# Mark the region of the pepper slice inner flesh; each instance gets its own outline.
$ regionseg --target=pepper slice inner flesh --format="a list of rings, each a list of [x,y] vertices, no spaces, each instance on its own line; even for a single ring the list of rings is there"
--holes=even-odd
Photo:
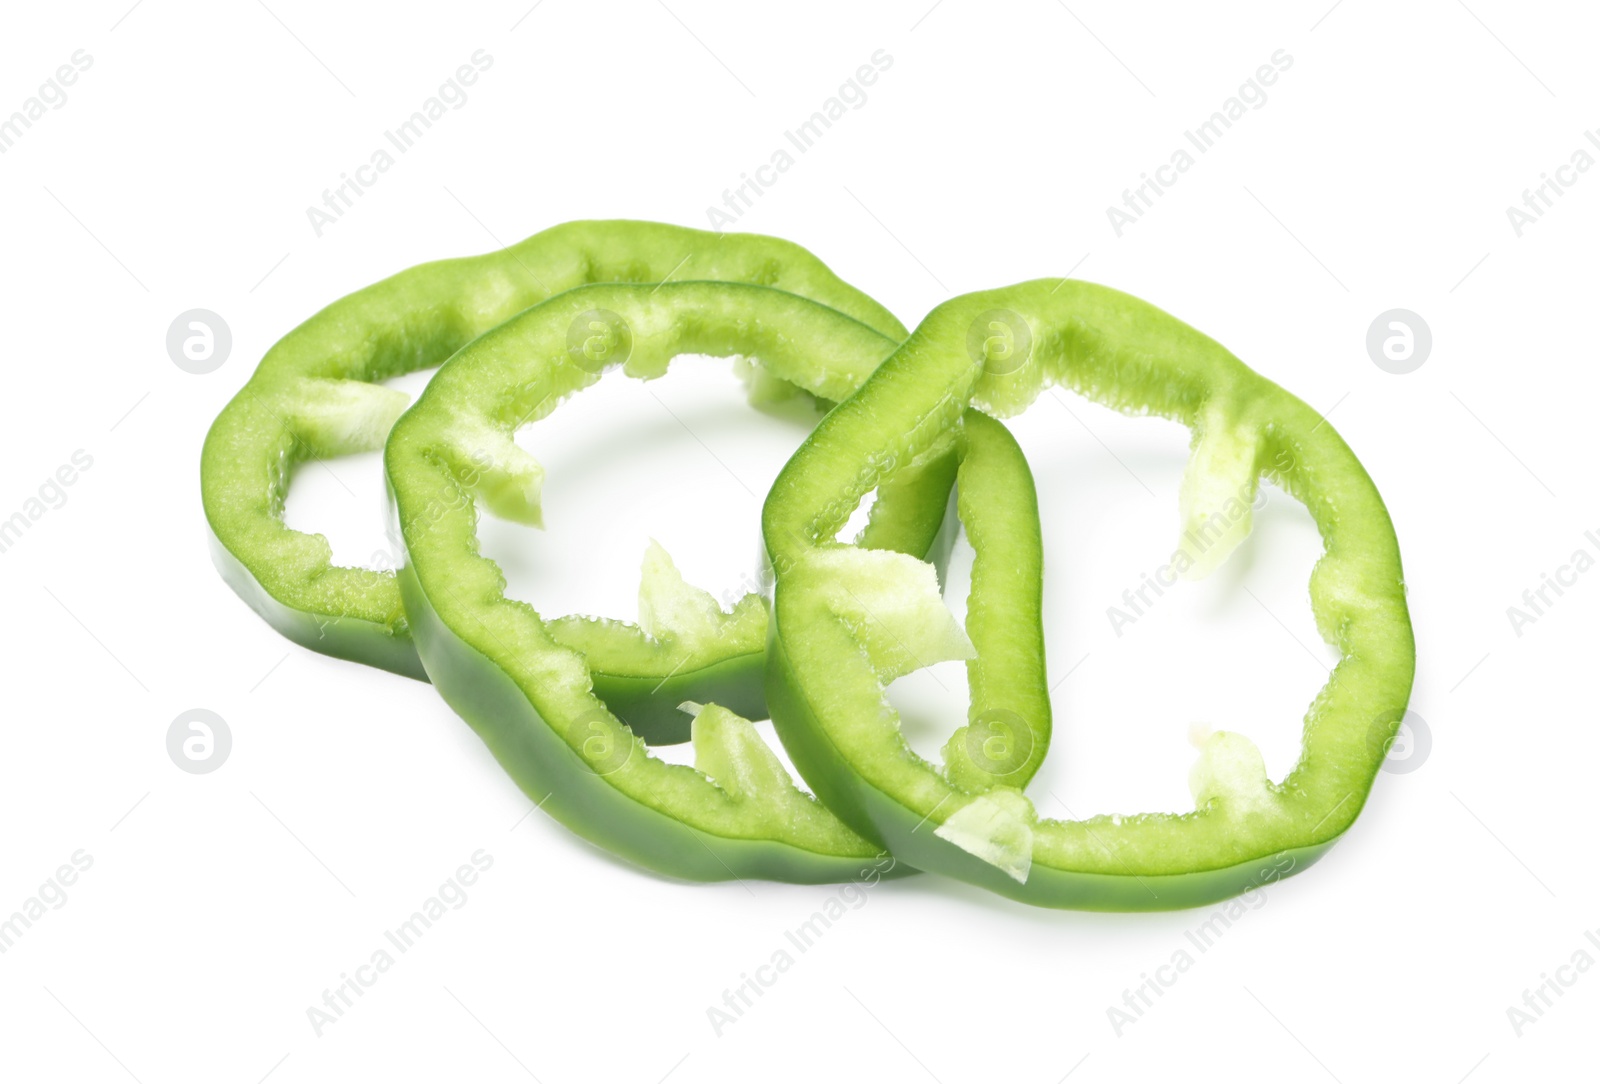
[[[523,312],[454,355],[391,431],[384,462],[406,560],[398,578],[421,658],[441,695],[471,724],[526,793],[580,835],[649,869],[701,881],[747,876],[818,882],[852,877],[882,849],[848,829],[821,804],[799,791],[751,729],[700,712],[693,737],[698,770],[657,760],[599,693],[605,676],[631,671],[673,691],[685,679],[699,682],[701,702],[717,700],[718,666],[749,665],[759,683],[766,627],[764,598],[751,601],[762,620],[710,612],[668,597],[657,617],[671,612],[681,635],[666,653],[638,627],[618,622],[588,623],[582,651],[558,639],[559,622],[545,622],[532,605],[507,598],[499,566],[478,554],[474,521],[480,505],[521,523],[537,521],[537,464],[511,440],[518,428],[556,408],[562,399],[599,379],[601,366],[571,345],[570,327],[599,313],[611,339],[629,346],[605,359],[628,375],[649,380],[682,354],[754,356],[764,373],[830,401],[849,395],[896,345],[892,339],[827,307],[778,290],[724,283],[676,282],[657,286],[590,286],[573,290]],[[878,564],[885,599],[918,598],[904,583],[938,594],[933,570],[920,561],[940,527],[958,449],[947,443],[929,448],[879,492],[862,537]],[[882,638],[925,655],[924,643],[966,645],[948,612],[936,604],[946,623],[941,630],[925,623],[926,611],[891,616]],[[1000,425],[995,442],[1015,444]]]
[[[1044,906],[1115,910],[1167,909],[1208,903],[1310,865],[1352,824],[1361,809],[1410,694],[1415,655],[1397,543],[1387,512],[1369,476],[1330,424],[1302,402],[1248,368],[1215,342],[1153,306],[1110,289],[1076,281],[1045,280],[953,299],[935,309],[857,394],[829,415],[784,468],[764,508],[764,535],[777,575],[767,697],[780,735],[807,783],[851,826],[915,866],[972,881],[1019,900]],[[1311,578],[1311,600],[1319,632],[1342,656],[1306,714],[1301,758],[1281,785],[1270,782],[1254,745],[1240,735],[1218,732],[1207,739],[1191,781],[1197,811],[1063,821],[1039,817],[1019,785],[974,786],[959,757],[970,743],[948,745],[942,769],[909,750],[884,694],[887,673],[821,584],[816,569],[839,560],[833,538],[841,510],[963,423],[969,403],[1003,416],[1022,410],[1052,384],[1129,413],[1157,415],[1182,422],[1195,432],[1180,499],[1181,539],[1195,575],[1214,567],[1248,531],[1248,511],[1229,507],[1267,475],[1308,508],[1325,545]],[[977,653],[967,664],[973,690],[969,728],[994,704],[977,696],[1012,653],[1003,619],[969,611],[967,629]],[[973,533],[975,579],[1009,559],[980,533]]]
[[[841,280],[810,252],[788,241],[751,234],[722,234],[648,222],[608,221],[564,223],[495,253],[416,266],[334,302],[290,332],[267,352],[254,374],[211,426],[202,455],[201,486],[214,560],[225,579],[256,611],[288,638],[314,650],[423,679],[393,572],[335,565],[326,538],[287,528],[282,511],[292,470],[305,461],[380,449],[408,396],[380,382],[402,374],[435,367],[479,335],[528,307],[572,287],[598,282],[658,283],[668,279],[732,281],[784,289],[831,306],[899,342],[906,330],[885,308]]]

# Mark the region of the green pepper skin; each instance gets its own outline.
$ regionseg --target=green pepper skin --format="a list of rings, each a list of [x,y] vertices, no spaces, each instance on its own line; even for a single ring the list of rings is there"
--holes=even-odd
[[[600,674],[721,683],[746,672],[758,687],[768,621],[766,599],[750,595],[730,613],[700,614],[703,623],[674,638],[657,639],[621,622],[593,622],[567,629],[582,651],[556,635],[566,618],[547,622],[527,603],[506,598],[501,570],[476,549],[476,518],[481,507],[526,522],[536,518],[535,468],[510,438],[521,427],[600,378],[570,350],[569,327],[600,310],[629,330],[625,374],[644,379],[660,376],[678,354],[755,356],[764,372],[824,399],[843,400],[893,349],[896,341],[829,308],[790,293],[731,283],[673,282],[658,286],[600,285],[578,288],[527,310],[456,353],[392,430],[384,454],[391,504],[406,554],[399,581],[421,659],[440,694],[475,729],[526,794],[578,834],[619,856],[668,876],[697,880],[769,878],[812,883],[854,879],[882,853],[793,786],[785,770],[748,724],[713,731],[694,721],[696,769],[660,762],[639,742],[638,723],[602,702]],[[881,491],[862,538],[917,568],[939,533],[952,473],[952,449],[939,447]]]
[[[201,461],[202,497],[214,558],[226,582],[281,634],[310,649],[422,679],[393,572],[334,566],[326,538],[289,529],[281,517],[291,472],[300,462],[380,449],[391,425],[407,405],[404,394],[379,385],[386,379],[435,366],[486,331],[528,307],[575,286],[600,282],[654,283],[690,279],[741,282],[786,290],[835,308],[898,342],[906,330],[884,307],[842,281],[808,250],[787,241],[751,234],[721,234],[649,222],[603,221],[565,223],[491,254],[419,265],[341,299],[302,323],[269,350],[250,379],[216,419],[206,438]]]
[[[768,655],[768,701],[779,734],[808,785],[849,825],[912,865],[979,884],[1013,899],[1044,907],[1123,911],[1174,909],[1214,902],[1307,868],[1353,824],[1365,801],[1409,698],[1416,660],[1399,551],[1389,514],[1364,468],[1326,420],[1208,338],[1155,307],[1111,289],[1071,280],[1044,280],[953,299],[935,309],[858,393],[826,417],[782,471],[763,508],[764,534],[777,577]],[[1039,817],[1017,786],[975,786],[959,765],[959,742],[947,746],[944,771],[911,753],[883,696],[884,681],[807,568],[821,558],[842,565],[832,538],[841,510],[960,422],[968,402],[1001,416],[1022,410],[1053,383],[1123,411],[1172,418],[1196,431],[1181,497],[1186,546],[1197,572],[1215,564],[1249,530],[1216,518],[1229,498],[1247,508],[1261,477],[1270,477],[1308,508],[1326,547],[1311,576],[1310,595],[1319,631],[1342,657],[1306,715],[1301,760],[1282,783],[1272,783],[1248,739],[1218,732],[1207,740],[1192,780],[1197,811],[1057,821]],[[971,684],[1010,697],[989,672],[1013,655],[1003,611],[969,608],[967,629],[978,655],[968,663]],[[974,600],[982,600],[979,579],[1005,567],[1038,529],[1025,518],[974,536]],[[962,509],[983,524],[985,508]]]

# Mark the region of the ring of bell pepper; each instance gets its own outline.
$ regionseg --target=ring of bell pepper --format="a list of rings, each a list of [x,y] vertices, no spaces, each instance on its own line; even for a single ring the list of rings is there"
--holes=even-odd
[[[763,509],[764,538],[777,576],[768,659],[768,700],[779,735],[805,780],[828,807],[856,831],[919,869],[955,876],[1032,905],[1097,910],[1155,910],[1193,906],[1222,899],[1311,864],[1352,824],[1363,805],[1387,747],[1373,732],[1402,718],[1416,662],[1398,546],[1387,510],[1366,471],[1326,419],[1199,332],[1142,301],[1097,285],[1064,279],[957,297],[937,307],[856,394],[826,417],[782,471]],[[899,671],[840,598],[872,580],[871,551],[834,542],[836,531],[865,495],[966,426],[968,403],[1002,416],[1020,412],[1048,385],[1060,385],[1126,413],[1159,415],[1190,426],[1195,436],[1180,495],[1184,563],[1203,575],[1249,532],[1250,495],[1265,475],[1307,506],[1325,545],[1309,585],[1318,630],[1342,656],[1305,717],[1301,759],[1280,785],[1268,779],[1258,749],[1243,736],[1218,731],[1205,741],[1191,779],[1196,811],[1062,821],[1039,817],[1016,781],[985,786],[973,767],[976,729],[997,712],[1032,723],[1045,708],[1031,686],[1013,687],[1003,672],[1015,650],[1005,611],[988,604],[983,584],[1004,573],[1015,538],[976,517],[966,521],[976,555],[966,629],[976,650],[967,663],[972,695],[968,724],[945,746],[943,770],[909,750],[883,688]],[[909,643],[924,664],[959,655],[923,638]],[[1011,530],[1037,532],[1024,516]]]
[[[905,328],[881,305],[841,280],[810,252],[792,242],[751,234],[722,234],[648,222],[569,222],[487,255],[421,264],[343,298],[296,327],[269,350],[248,382],[218,416],[206,437],[201,466],[201,487],[213,558],[224,578],[247,603],[289,639],[314,650],[426,680],[410,638],[393,571],[335,566],[325,537],[288,529],[282,514],[291,472],[302,462],[379,449],[409,397],[380,383],[403,374],[436,366],[473,339],[528,307],[572,287],[597,282],[658,283],[669,279],[730,281],[776,287],[828,305],[899,341]]]
[[[527,310],[455,354],[393,428],[385,449],[385,467],[405,557],[398,579],[420,657],[438,692],[475,729],[523,791],[575,832],[620,856],[664,874],[698,880],[756,877],[818,883],[852,877],[881,849],[856,835],[794,783],[748,722],[724,709],[746,678],[760,686],[768,621],[765,599],[747,596],[729,615],[676,580],[645,587],[643,609],[658,636],[619,622],[566,619],[547,622],[527,603],[506,598],[500,568],[478,553],[475,530],[478,505],[523,523],[537,519],[537,466],[511,439],[520,426],[553,410],[564,397],[599,380],[601,364],[622,361],[625,375],[650,380],[680,354],[754,356],[764,372],[827,401],[843,399],[862,383],[896,342],[864,324],[789,292],[726,283],[675,282],[657,286],[600,285],[578,288]],[[911,599],[923,612],[899,614],[901,625],[943,610],[932,568],[910,555],[927,552],[940,528],[958,449],[946,442],[883,488],[861,537],[875,550],[880,576],[867,603],[890,611]],[[640,675],[669,692],[658,701],[717,700],[721,706],[699,710],[692,725],[696,769],[658,761],[599,693],[602,673]],[[979,428],[1026,480],[1026,464],[1002,425],[978,419]],[[593,328],[619,348],[590,355],[572,348],[572,327]],[[1031,586],[1034,639],[1038,640],[1037,576]],[[1038,764],[1035,757],[1015,774],[1025,779]],[[1043,690],[1042,648],[1034,681]]]

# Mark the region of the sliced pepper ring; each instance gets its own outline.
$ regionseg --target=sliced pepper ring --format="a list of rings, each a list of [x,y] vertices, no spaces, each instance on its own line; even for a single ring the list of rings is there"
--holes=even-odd
[[[829,414],[785,467],[763,508],[764,535],[777,574],[767,696],[779,734],[808,785],[851,827],[917,868],[948,874],[1035,905],[1100,910],[1167,910],[1215,901],[1308,866],[1355,821],[1388,747],[1374,732],[1397,724],[1409,698],[1415,658],[1398,546],[1387,510],[1365,469],[1325,419],[1199,332],[1145,302],[1094,284],[1050,279],[959,297],[935,309],[857,394]],[[959,426],[968,402],[1003,416],[1025,409],[1047,385],[1061,385],[1128,414],[1157,414],[1189,425],[1195,440],[1181,489],[1182,551],[1197,575],[1215,565],[1249,532],[1249,498],[1265,474],[1308,507],[1325,545],[1309,585],[1318,630],[1342,657],[1305,717],[1302,757],[1282,784],[1271,783],[1253,743],[1221,731],[1207,739],[1191,780],[1197,811],[1065,821],[1041,818],[1017,785],[975,786],[964,762],[973,742],[951,740],[942,771],[908,749],[883,690],[889,677],[825,584],[853,559],[832,538],[862,496]],[[980,612],[966,622],[978,655],[967,663],[974,693],[967,730],[997,706],[1025,716],[1030,707],[993,678],[1011,650],[1005,625]],[[1008,558],[975,533],[974,583]]]
[[[658,761],[599,695],[601,674],[634,674],[665,685],[671,701],[720,699],[744,672],[759,685],[767,623],[763,598],[680,624],[685,634],[666,652],[636,627],[619,622],[587,623],[581,651],[557,637],[561,622],[547,622],[527,603],[506,598],[499,566],[478,554],[475,530],[477,504],[522,522],[535,518],[532,462],[511,440],[517,429],[600,377],[597,368],[569,345],[572,326],[607,325],[612,342],[628,342],[623,372],[644,379],[660,375],[678,354],[754,355],[765,372],[828,401],[847,397],[896,345],[891,339],[827,307],[782,291],[726,283],[676,282],[654,287],[614,285],[577,288],[526,311],[457,352],[393,429],[385,450],[386,473],[406,558],[398,579],[421,659],[440,694],[476,730],[524,792],[575,832],[625,858],[665,874],[698,880],[757,877],[819,883],[857,876],[863,861],[881,853],[798,788],[752,729],[701,712],[693,727],[697,769]],[[935,573],[912,555],[926,553],[940,528],[957,448],[935,447],[881,491],[863,535],[883,560],[885,598],[917,600],[931,590],[948,637],[966,643],[938,599]]]
[[[829,305],[899,342],[906,330],[886,309],[837,277],[811,253],[790,241],[750,234],[722,234],[648,222],[604,221],[565,223],[491,254],[419,265],[336,301],[293,330],[267,352],[252,377],[212,424],[202,453],[201,488],[214,560],[225,579],[249,605],[288,638],[315,651],[426,679],[411,642],[393,571],[335,566],[327,539],[287,528],[282,515],[291,472],[300,462],[378,450],[409,398],[381,381],[438,365],[471,340],[529,306],[575,286],[598,282],[658,283],[669,279],[734,281],[784,289]]]

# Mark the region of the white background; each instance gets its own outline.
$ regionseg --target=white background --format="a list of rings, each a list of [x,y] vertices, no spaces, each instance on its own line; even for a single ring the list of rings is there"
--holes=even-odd
[[[6,329],[0,519],[18,510],[77,449],[94,464],[0,561],[6,736],[0,763],[0,915],[18,907],[80,849],[94,864],[0,959],[0,1065],[19,1080],[807,1080],[822,1077],[963,1080],[1517,1080],[1589,1078],[1600,977],[1589,971],[1519,1036],[1506,1011],[1583,948],[1600,915],[1593,851],[1597,575],[1585,575],[1519,636],[1506,613],[1600,529],[1593,461],[1596,170],[1517,237],[1505,213],[1599,128],[1594,15],[1579,5],[1460,2],[1162,5],[1069,1],[760,5],[696,1],[440,5],[124,1],[14,8],[0,37],[0,116],[16,108],[80,48],[93,65],[0,159],[0,286]],[[1429,755],[1383,774],[1355,829],[1318,867],[1273,887],[1204,954],[1184,937],[1206,914],[1098,915],[1036,911],[926,876],[878,885],[720,1037],[706,1014],[837,889],[770,884],[681,886],[623,867],[537,813],[427,686],[293,648],[224,587],[206,557],[196,469],[204,430],[272,341],[329,300],[423,259],[483,251],[571,218],[637,217],[694,225],[880,48],[893,67],[736,225],[802,242],[910,324],[948,295],[1069,271],[1147,298],[1195,324],[1331,417],[1380,484],[1402,540],[1420,657],[1413,707],[1433,738]],[[1046,507],[1047,624],[1058,736],[1033,796],[1052,815],[1185,808],[1190,723],[1232,727],[1258,740],[1276,777],[1294,762],[1301,713],[1325,675],[1304,592],[1317,541],[1303,509],[1275,496],[1244,552],[1115,636],[1104,611],[1171,551],[1185,433],[1048,396],[1017,423]],[[722,593],[755,568],[757,499],[803,431],[748,412],[722,362],[687,361],[653,389],[684,423],[614,376],[526,436],[550,470],[546,533],[485,530],[519,593],[544,609],[629,616],[644,539],[660,537],[694,581]],[[308,468],[293,488],[290,523],[327,532],[340,559],[365,563],[383,543],[376,455]],[[495,860],[468,898],[319,1038],[305,1013],[479,848]],[[453,110],[319,239],[305,213],[479,48],[494,64]],[[1105,213],[1280,48],[1294,64],[1244,118],[1120,238]],[[234,749],[213,775],[179,772],[164,746],[174,716],[199,706],[227,719]],[[232,327],[231,358],[209,376],[179,371],[164,347],[173,317],[198,306]],[[1427,320],[1434,349],[1412,375],[1381,372],[1364,345],[1369,323],[1399,306]],[[895,687],[914,745],[932,751],[961,712],[924,674]],[[1185,947],[1196,964],[1120,1035],[1106,1011]]]

